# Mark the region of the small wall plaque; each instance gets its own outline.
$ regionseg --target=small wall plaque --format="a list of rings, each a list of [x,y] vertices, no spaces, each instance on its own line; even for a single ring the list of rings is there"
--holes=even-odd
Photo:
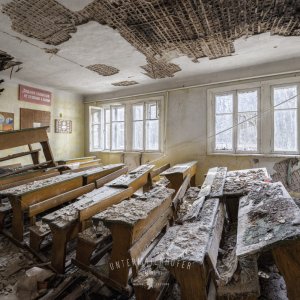
[[[67,120],[55,119],[55,133],[72,133],[72,122],[71,120]]]

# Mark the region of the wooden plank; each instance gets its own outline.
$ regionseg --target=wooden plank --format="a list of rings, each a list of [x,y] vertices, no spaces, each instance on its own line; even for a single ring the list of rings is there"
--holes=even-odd
[[[209,197],[214,198],[218,198],[223,196],[223,191],[227,173],[227,167],[218,167],[211,186],[211,189]]]
[[[238,257],[257,253],[271,249],[292,239],[293,240],[300,238],[300,210],[281,183],[256,183],[248,195],[240,199],[239,212],[238,218],[237,253]]]
[[[126,175],[121,176],[110,182],[106,184],[107,186],[114,187],[118,187],[123,188],[132,187],[135,191],[147,183],[148,179],[148,175],[154,167],[154,165],[141,165],[141,166],[137,168],[130,172]]]
[[[1,178],[8,176],[14,175],[20,173],[30,170],[32,170],[36,169],[40,167],[44,167],[49,166],[53,163],[52,162],[50,159],[49,161],[43,162],[39,164],[34,165],[30,165],[19,168],[14,170],[15,171],[9,171],[11,172],[0,175],[0,179]]]
[[[25,156],[30,155],[36,153],[37,153],[42,149],[37,149],[35,150],[23,152],[18,153],[9,155],[5,157],[0,158],[0,162],[16,158]]]
[[[128,171],[128,167],[126,166],[121,169],[114,172],[101,178],[97,180],[96,181],[96,188],[99,188],[122,175],[126,174]]]
[[[91,184],[77,188],[73,190],[67,192],[42,201],[42,202],[31,205],[28,209],[28,213],[29,217],[32,217],[36,215],[58,206],[64,203],[75,199],[81,196],[86,193],[91,192],[95,187],[95,186],[92,182]]]
[[[124,164],[112,164],[101,167],[95,168],[94,168],[90,170],[87,170],[85,175],[83,175],[84,180],[84,184],[88,184],[96,181],[101,178],[114,172],[124,167]]]
[[[56,169],[42,169],[44,170],[39,169],[37,170],[30,170],[26,172],[13,175],[10,175],[0,178],[0,185],[3,185],[11,183],[20,182],[27,179],[30,179],[53,173],[57,173],[55,174],[59,175]]]
[[[35,143],[39,143],[42,141],[48,141],[48,137],[47,132],[48,126],[44,127],[34,128],[20,130],[8,131],[4,132],[0,132],[0,150],[3,150]]]
[[[61,160],[60,160],[56,162],[60,165],[68,164],[76,162],[80,162],[89,161],[96,159],[96,156],[89,156],[87,157],[82,157],[69,159]]]
[[[172,202],[173,202],[172,205],[175,211],[177,210],[178,206],[181,202],[190,184],[191,176],[189,175],[187,175],[184,180],[183,183],[177,192]]]

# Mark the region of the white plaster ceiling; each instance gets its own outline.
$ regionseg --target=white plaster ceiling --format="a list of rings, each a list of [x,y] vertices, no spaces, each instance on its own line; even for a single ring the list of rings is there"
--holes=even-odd
[[[48,54],[41,48],[55,48],[36,40],[22,35],[12,30],[10,18],[4,14],[0,14],[0,50],[5,51],[19,61],[23,62],[23,69],[17,73],[12,74],[13,78],[22,80],[58,89],[67,90],[86,95],[119,92],[123,90],[135,92],[137,90],[141,91],[150,86],[152,90],[187,85],[191,77],[209,76],[209,74],[262,65],[268,63],[274,63],[293,58],[300,58],[300,37],[293,37],[271,36],[267,33],[247,38],[242,38],[234,42],[236,52],[231,56],[212,60],[206,58],[200,59],[198,64],[185,57],[176,58],[171,61],[177,64],[183,69],[172,78],[160,79],[153,79],[143,74],[144,70],[139,67],[146,64],[145,56],[138,51],[120,36],[118,32],[107,26],[103,26],[96,22],[90,22],[77,27],[77,32],[72,34],[72,38],[62,44],[57,46],[60,50],[57,55]],[[118,68],[120,72],[114,75],[105,77],[87,69],[85,67],[93,64],[104,64]],[[93,0],[56,0],[73,11],[81,10]],[[112,83],[131,79],[137,81],[138,85],[127,87],[115,87]],[[10,76],[10,69],[0,73],[6,76]],[[0,5],[9,2],[9,0],[0,0]],[[18,37],[29,42],[21,42]]]

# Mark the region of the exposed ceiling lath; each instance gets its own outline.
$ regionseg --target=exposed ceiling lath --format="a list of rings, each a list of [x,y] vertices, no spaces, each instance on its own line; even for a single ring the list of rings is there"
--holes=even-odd
[[[3,12],[11,17],[14,30],[49,44],[56,45],[70,39],[70,33],[76,32],[76,26],[91,21],[96,21],[103,25],[107,25],[117,30],[121,35],[125,39],[138,50],[145,55],[149,64],[142,67],[151,78],[160,78],[171,77],[181,69],[170,62],[173,58],[185,55],[195,62],[200,58],[205,57],[212,59],[231,55],[235,51],[233,41],[243,36],[249,36],[266,32],[286,36],[300,36],[300,5],[298,0],[282,0],[278,1],[270,0],[211,0],[137,0],[133,1],[117,0],[96,0],[78,12],[73,12],[53,0],[14,0],[3,6]]]
[[[99,74],[99,75],[106,76],[111,76],[116,74],[120,71],[117,68],[103,64],[95,64],[93,65],[87,66],[86,68]]]

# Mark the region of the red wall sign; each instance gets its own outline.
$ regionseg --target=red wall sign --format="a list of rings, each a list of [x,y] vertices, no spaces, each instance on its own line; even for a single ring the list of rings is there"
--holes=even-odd
[[[38,89],[23,85],[19,85],[19,100],[33,103],[51,106],[51,102],[52,94],[51,92],[39,89]]]

